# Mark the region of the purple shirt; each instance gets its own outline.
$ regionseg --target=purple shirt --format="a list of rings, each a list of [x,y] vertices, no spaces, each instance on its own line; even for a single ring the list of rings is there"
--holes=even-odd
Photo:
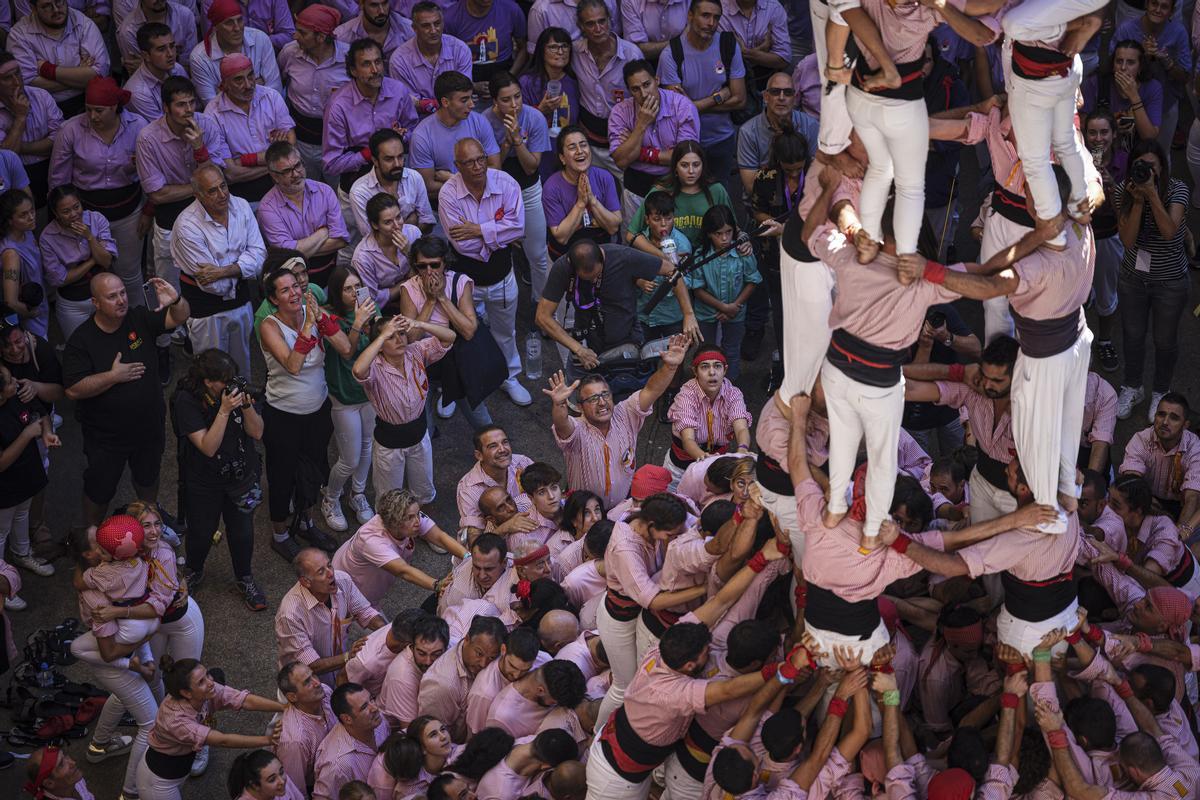
[[[173,33],[177,47],[177,61],[186,68],[192,50],[198,42],[195,14],[187,6],[168,1],[166,5],[166,24]],[[138,30],[146,21],[146,16],[139,3],[121,23],[116,35],[119,51],[123,57],[140,56],[140,49],[137,44],[136,34]]]
[[[546,122],[541,113],[534,108],[523,104],[517,116],[518,128],[525,141],[527,149],[533,154],[545,154],[551,149]],[[483,115],[491,127],[494,137],[498,143],[504,140],[507,130],[502,120],[496,113],[493,106],[488,108]],[[515,158],[515,151],[510,148],[501,148],[508,151],[506,158]],[[518,164],[517,169],[524,171]]]
[[[581,32],[578,26],[577,15],[578,0],[535,0],[529,12],[528,25],[528,52],[532,54],[541,32],[550,27],[558,27],[567,31],[573,40],[580,40]],[[616,0],[605,0],[610,15],[610,30],[617,35],[621,34],[622,16],[618,10]]]
[[[625,98],[627,90],[622,71],[627,62],[644,58],[639,47],[623,39],[617,38],[616,52],[601,71],[587,46],[587,40],[579,40],[573,43],[572,63],[580,88],[582,105],[592,114],[601,117],[608,117],[612,107]]]
[[[718,27],[718,31],[729,31],[733,32],[742,48],[756,48],[766,40],[769,33],[771,40],[770,52],[781,57],[787,62],[791,62],[791,42],[787,26],[787,14],[778,0],[757,0],[749,17],[745,16],[739,7],[736,0],[722,0],[722,16]]]
[[[365,287],[370,290],[378,307],[382,308],[389,302],[389,289],[403,282],[412,271],[406,254],[397,248],[395,262],[385,254],[373,235],[367,234],[354,248],[351,263]],[[402,235],[411,243],[421,236],[420,229],[414,226],[405,224],[402,229]]]
[[[382,49],[385,68],[394,52],[402,43],[413,38],[414,34],[411,21],[394,12],[390,14],[388,28]],[[370,38],[365,29],[361,13],[339,25],[334,31],[334,37],[338,40],[350,44],[359,39]]]
[[[222,129],[231,155],[262,152],[271,144],[270,133],[274,130],[291,130],[295,125],[281,94],[273,88],[256,85],[248,113],[233,103],[224,91],[207,104],[205,111]]]
[[[197,166],[191,145],[183,138],[173,133],[168,126],[165,117],[146,125],[137,137],[136,156],[137,171],[144,191],[149,194],[169,185],[190,184],[192,174]],[[231,157],[220,127],[211,117],[202,113],[195,113],[194,120],[201,129],[205,145],[213,162],[220,164]]]
[[[0,193],[12,189],[21,189],[29,186],[29,179],[20,158],[14,151],[6,149],[0,149]]]
[[[267,34],[276,50],[280,49],[293,39],[294,27],[292,13],[286,0],[240,0],[240,5],[245,9],[244,22],[247,27],[256,29]],[[200,0],[203,30],[206,34],[211,27],[207,17],[208,10],[212,5],[212,0]]]
[[[59,38],[50,37],[32,15],[21,18],[12,26],[6,47],[17,59],[24,79],[27,83],[38,77],[38,65],[41,60],[58,65],[70,67],[80,66],[82,53],[90,55],[94,61],[92,68],[98,76],[107,76],[110,71],[109,55],[100,31],[92,21],[80,11],[68,8],[65,25]],[[53,93],[56,100],[66,100],[82,94],[82,90],[69,88]]]
[[[71,183],[83,190],[109,189],[127,186],[139,182],[133,158],[138,134],[148,123],[139,116],[128,111],[121,111],[118,118],[118,130],[111,144],[104,142],[89,125],[87,115],[81,114],[70,119],[64,124],[54,142],[50,160],[49,185],[53,186]]]
[[[471,50],[473,63],[482,64],[492,64],[510,61],[513,57],[513,40],[525,40],[527,28],[525,15],[513,0],[494,0],[487,14],[480,18],[472,16],[467,9],[465,0],[460,1],[444,11],[444,32],[465,42]],[[486,58],[480,58],[481,45]]]
[[[48,137],[54,137],[63,125],[63,116],[56,102],[49,92],[38,88],[26,85],[24,90],[30,102],[30,106],[21,140],[21,144],[29,144]],[[0,105],[0,138],[5,137],[12,126],[14,119],[12,112],[5,105]],[[35,164],[46,160],[46,156],[21,154],[21,162],[27,165]]]
[[[370,161],[362,156],[361,149],[366,147],[369,138],[376,130],[397,126],[410,133],[418,119],[408,90],[401,82],[385,77],[374,103],[362,96],[355,81],[350,81],[335,92],[325,111],[324,128],[323,167],[326,175],[339,175],[346,172],[356,171]]]
[[[700,122],[699,113],[695,105],[690,99],[670,90],[659,88],[660,108],[657,119],[646,129],[640,146],[657,148],[665,150],[673,147],[683,140],[698,141],[700,136]],[[629,97],[614,105],[609,121],[609,136],[610,148],[614,149],[625,141],[634,128],[637,115],[637,108],[634,97]],[[638,162],[634,165],[638,171],[654,175],[666,175],[668,167],[657,164]]]
[[[261,200],[257,213],[262,232],[269,246],[295,250],[298,240],[309,236],[321,227],[327,227],[331,237],[349,241],[350,237],[340,209],[335,191],[325,183],[308,179],[304,186],[303,208],[299,207],[276,186],[269,190]]]
[[[690,98],[708,97],[724,87],[731,80],[745,77],[740,45],[735,48],[728,76],[720,56],[719,37],[715,35],[704,52],[695,51],[686,36],[681,40],[683,53],[682,75],[668,49],[658,61],[657,75],[662,86],[681,86]],[[728,112],[704,113],[701,119],[701,134],[700,143],[706,147],[724,141],[735,134],[735,128]]]
[[[36,283],[45,287],[45,274],[37,239],[32,232],[26,232],[21,240],[17,240],[7,237],[0,239],[0,256],[4,251],[11,250],[16,252],[19,258],[20,269],[19,284]],[[44,338],[48,336],[49,309],[47,300],[43,298],[34,317],[21,320],[21,327]]]
[[[336,90],[350,80],[345,67],[345,59],[350,45],[335,39],[333,43],[333,51],[329,59],[318,64],[302,50],[297,42],[290,42],[281,49],[277,60],[282,78],[286,86],[286,97],[295,111],[308,117],[321,119]]]
[[[666,0],[662,3],[651,0],[622,0],[621,17],[623,24],[624,38],[635,43],[658,42],[666,41],[674,36],[682,34],[686,28],[689,0]]]
[[[557,226],[568,215],[578,196],[578,191],[575,185],[565,180],[564,173],[560,170],[552,175],[545,183],[543,189],[543,206],[548,227]],[[593,194],[607,210],[619,213],[621,205],[614,177],[604,168],[592,165],[587,173],[588,181]]]
[[[520,187],[512,177],[499,170],[488,168],[485,188],[479,201],[469,192],[461,175],[455,174],[444,184],[439,194],[438,218],[444,231],[467,221],[479,223],[483,237],[458,241],[450,240],[454,250],[467,257],[486,262],[494,252],[524,237],[524,208]]]
[[[211,34],[199,42],[191,52],[189,67],[197,93],[199,103],[207,104],[217,95],[221,81],[220,61],[226,54],[219,44],[215,34]],[[274,46],[264,32],[247,26],[244,31],[244,39],[241,52],[251,60],[254,76],[259,82],[282,93],[282,86]]]
[[[91,258],[91,252],[86,239],[81,238],[69,231],[64,231],[56,220],[52,220],[41,233],[40,248],[44,273],[47,281],[51,286],[58,287],[64,284],[69,269]],[[82,215],[83,221],[95,236],[114,257],[117,255],[117,246],[111,234],[108,221],[102,214],[85,210]]]
[[[163,111],[161,97],[161,86],[163,81],[151,74],[147,66],[143,63],[129,79],[124,87],[132,96],[127,108],[147,121],[151,122],[163,116]],[[187,71],[177,62],[171,74],[175,76],[187,77]]]
[[[444,34],[441,38],[441,50],[435,62],[431,64],[418,50],[416,38],[410,38],[394,50],[389,61],[390,75],[410,88],[415,97],[428,99],[434,96],[433,87],[436,77],[444,72],[453,71],[469,76],[471,72],[472,55],[471,51],[464,42],[457,38]]]
[[[454,161],[454,149],[457,142],[466,138],[475,138],[482,144],[485,153],[489,156],[500,152],[492,127],[481,113],[472,111],[466,119],[450,127],[445,126],[436,113],[420,121],[413,132],[407,164],[414,169],[429,168],[458,172]]]
[[[556,138],[559,129],[578,122],[580,102],[579,84],[571,74],[566,74],[560,79],[561,91],[559,108],[550,111],[545,114],[551,138]],[[522,90],[523,103],[536,109],[539,107],[545,95],[546,82],[541,76],[534,73],[524,73],[517,79]]]

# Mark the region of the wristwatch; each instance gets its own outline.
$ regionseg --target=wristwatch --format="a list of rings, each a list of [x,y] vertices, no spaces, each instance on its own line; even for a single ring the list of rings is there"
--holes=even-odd
[[[715,104],[720,105],[722,102],[722,98],[720,89],[712,94],[712,99],[714,100]]]

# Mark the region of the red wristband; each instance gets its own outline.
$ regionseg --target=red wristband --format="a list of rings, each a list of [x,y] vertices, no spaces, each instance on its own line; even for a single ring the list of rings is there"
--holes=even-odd
[[[744,521],[744,517],[742,513],[741,507],[740,505],[736,507],[732,518],[735,525],[740,525]]]
[[[1137,651],[1140,653],[1149,653],[1152,649],[1152,642],[1150,636],[1142,631],[1137,634]]]
[[[154,217],[156,210],[156,205],[153,201],[147,200],[143,206],[141,211],[141,215],[147,217]]]
[[[894,674],[895,670],[890,662],[881,665],[877,667],[875,666],[870,667],[870,672],[885,674]]]
[[[832,716],[843,717],[847,713],[848,707],[847,701],[838,697],[834,697],[828,705],[827,714]]]
[[[46,61],[39,66],[38,71],[39,76],[47,80],[54,81],[56,78],[57,64]]]
[[[807,585],[797,585],[794,589],[794,597],[797,610],[802,610],[806,608],[807,594]]]
[[[889,546],[899,554],[905,554],[909,546],[911,545],[913,540],[906,534],[900,533],[895,541]]]
[[[360,155],[366,163],[372,163],[372,157],[371,152],[369,147],[365,147],[360,150]]]
[[[1134,692],[1127,679],[1122,681],[1119,685],[1114,688],[1119,697],[1123,699],[1127,699],[1133,696]]]
[[[247,167],[254,167],[259,165],[259,157],[257,153],[245,153],[240,155],[239,159],[242,166]]]
[[[789,683],[794,683],[801,671],[789,661],[779,662],[778,669],[778,673],[782,682]]]
[[[646,146],[640,148],[639,161],[646,163],[652,163],[654,160],[652,156],[653,148]]]
[[[946,272],[946,266],[931,260],[927,260],[923,275],[925,281],[939,285],[945,283]]]
[[[329,337],[337,334],[340,329],[336,316],[325,314],[318,318],[317,325],[317,331],[323,337]]]
[[[293,351],[306,355],[316,347],[318,343],[317,337],[312,336],[298,336],[293,347]]]
[[[1123,553],[1118,556],[1119,557],[1115,563],[1115,567],[1122,572],[1127,572],[1133,563],[1132,560],[1128,554]]]
[[[1082,634],[1080,630],[1077,630],[1073,633],[1069,634],[1066,638],[1066,642],[1070,645],[1074,645],[1081,641],[1082,637]]]
[[[1104,640],[1104,634],[1103,630],[1092,625],[1089,629],[1084,632],[1084,638],[1093,646],[1101,644]]]
[[[1001,697],[1001,706],[1004,708],[1014,709],[1018,707],[1021,699],[1015,694],[1010,692],[1004,692]]]
[[[948,376],[950,381],[957,382],[962,382],[965,377],[965,366],[961,364],[953,364],[949,366]]]
[[[1010,663],[1006,664],[1006,675],[1014,675],[1028,670],[1025,664],[1020,662]]]
[[[1046,732],[1046,741],[1050,748],[1055,749],[1063,749],[1069,747],[1069,741],[1066,732],[1060,729]]]
[[[811,652],[803,645],[796,645],[790,650],[785,658],[786,662],[791,663],[792,660],[798,652],[803,652],[808,666],[815,666],[815,660]]]
[[[790,541],[786,539],[782,540],[776,539],[776,544],[777,548],[784,557],[790,558],[792,554],[792,549]]]
[[[210,155],[206,145],[200,145],[202,146],[193,150],[194,159],[197,165],[204,163],[210,160]]]
[[[774,677],[780,665],[775,662],[771,662],[764,665],[761,670],[761,675],[765,683],[766,682],[770,682]]]
[[[751,570],[757,574],[762,572],[766,569],[768,562],[761,551],[756,553],[747,563],[747,565]]]

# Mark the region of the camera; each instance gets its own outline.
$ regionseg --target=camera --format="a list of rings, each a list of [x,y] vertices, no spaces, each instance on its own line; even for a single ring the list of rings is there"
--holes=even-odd
[[[223,393],[227,395],[237,392],[244,394],[248,393],[248,382],[246,378],[242,376],[235,376],[227,382]]]
[[[1143,160],[1134,161],[1130,169],[1130,177],[1132,181],[1137,184],[1149,183],[1153,177],[1153,171],[1150,162]]]
[[[933,328],[942,328],[946,323],[947,319],[945,313],[941,311],[929,311],[927,315],[926,319]]]

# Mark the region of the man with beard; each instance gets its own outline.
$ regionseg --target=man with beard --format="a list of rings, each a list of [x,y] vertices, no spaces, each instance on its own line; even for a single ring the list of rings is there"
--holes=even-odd
[[[314,780],[314,767],[317,749],[325,737],[338,721],[330,706],[332,688],[321,682],[308,666],[298,661],[292,661],[282,667],[277,676],[278,691],[289,703],[280,718],[280,738],[275,750],[284,772],[303,791],[308,791]]]
[[[481,533],[470,546],[470,559],[465,559],[453,570],[450,584],[438,599],[437,607],[439,615],[444,614],[445,610],[465,600],[483,598],[494,585],[507,583],[508,547],[504,538],[494,533]]]
[[[382,48],[385,66],[389,61],[394,51],[404,42],[412,38],[414,34],[411,22],[399,13],[391,10],[388,0],[360,0],[360,14],[347,20],[337,27],[334,32],[335,38],[348,44],[363,38],[369,38]]]
[[[492,425],[479,431],[473,437],[476,465],[460,479],[457,489],[457,503],[460,516],[459,531],[466,534],[468,541],[472,541],[484,530],[485,522],[479,510],[479,500],[484,491],[491,487],[502,487],[514,498],[519,511],[529,511],[532,502],[521,489],[519,480],[522,470],[533,462],[526,456],[514,453],[506,433],[501,427]]]
[[[216,96],[221,81],[220,64],[224,56],[236,53],[244,54],[251,61],[256,80],[282,94],[283,90],[274,48],[269,37],[264,32],[247,26],[241,5],[235,0],[215,0],[206,15],[213,27],[191,51],[189,68],[196,85],[200,102],[206,104]]]
[[[1182,394],[1170,392],[1164,394],[1155,411],[1154,424],[1134,435],[1127,444],[1119,472],[1142,475],[1146,478],[1154,496],[1168,513],[1177,520],[1181,539],[1189,539],[1200,524],[1200,437],[1188,430],[1189,404]]]
[[[418,698],[418,711],[420,715],[430,715],[442,721],[447,727],[455,743],[463,743],[467,740],[466,710],[468,695],[475,678],[480,672],[501,655],[501,647],[507,641],[507,629],[498,617],[481,615],[474,618],[464,637],[452,648],[444,652],[421,676]]]
[[[377,700],[381,711],[393,730],[403,730],[419,715],[418,710],[419,691],[422,677],[437,660],[445,653],[450,641],[450,632],[447,622],[439,617],[426,614],[411,622],[412,643],[391,661],[385,673]]]
[[[147,23],[158,23],[164,25],[172,32],[175,41],[184,54],[185,64],[197,42],[197,27],[194,13],[188,6],[166,0],[138,0],[138,4],[122,21],[116,35],[118,45],[126,72],[132,75],[145,61],[137,37],[140,28]]]
[[[169,27],[163,23],[147,22],[137,30],[137,45],[140,55],[140,64],[123,87],[132,95],[127,108],[150,122],[160,118],[165,114],[161,97],[161,87],[166,79],[173,76],[187,78],[187,72],[178,61],[178,41]]]
[[[1018,349],[1017,341],[1007,336],[998,336],[985,348],[978,365],[911,364],[904,367],[906,401],[929,402],[967,410],[979,453],[976,467],[969,478],[971,523],[985,522],[1016,509],[1015,499],[1008,492],[1004,469],[1015,453],[1011,424],[1009,391]]]
[[[372,133],[367,145],[370,152],[372,168],[355,181],[349,191],[349,204],[359,236],[370,236],[371,230],[366,213],[366,203],[377,194],[384,193],[395,196],[400,207],[400,222],[418,226],[426,235],[431,231],[436,220],[432,210],[423,178],[417,170],[405,169],[405,146],[403,137],[390,127]]]
[[[82,12],[54,0],[36,0],[31,6],[30,13],[15,23],[9,33],[8,46],[20,64],[22,76],[31,85],[51,93],[66,118],[83,111],[83,90],[93,77],[109,75],[110,68],[109,55],[102,35],[94,22]]]

